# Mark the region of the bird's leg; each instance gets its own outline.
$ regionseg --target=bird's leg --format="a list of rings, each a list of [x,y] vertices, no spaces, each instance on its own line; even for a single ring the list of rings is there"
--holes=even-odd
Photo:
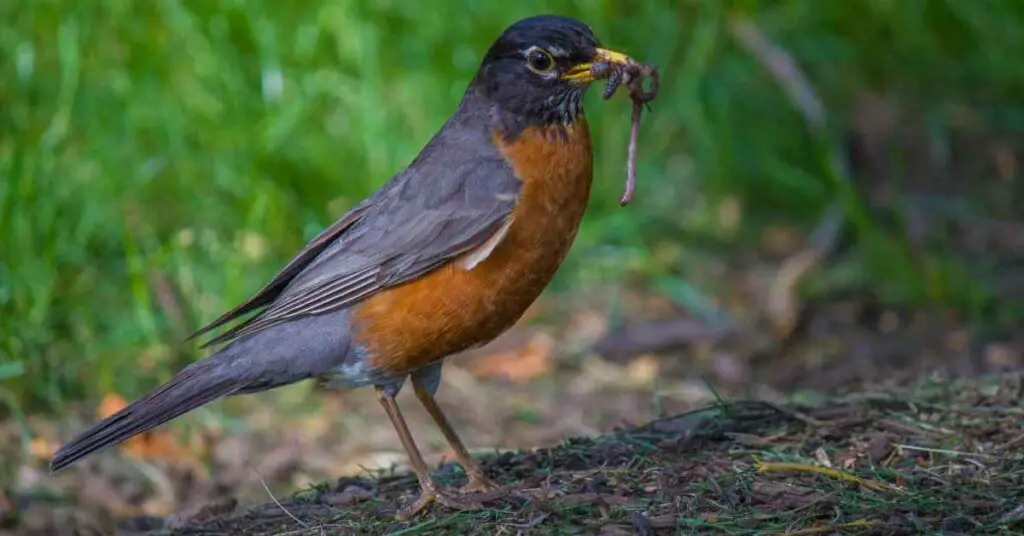
[[[454,509],[478,509],[482,505],[453,498],[441,492],[440,488],[430,475],[428,467],[414,441],[395,399],[395,394],[390,392],[383,386],[375,386],[375,391],[378,399],[388,415],[411,462],[412,468],[418,479],[421,488],[420,495],[414,502],[401,509],[398,513],[399,519],[406,519],[424,510],[431,502],[435,501]]]
[[[463,467],[469,481],[460,491],[465,492],[478,492],[494,490],[498,487],[485,475],[476,460],[471,456],[434,397],[433,390],[430,385],[426,385],[423,381],[418,381],[418,376],[413,376],[412,381],[415,393],[417,397],[431,416],[444,435],[455,454],[459,462]]]

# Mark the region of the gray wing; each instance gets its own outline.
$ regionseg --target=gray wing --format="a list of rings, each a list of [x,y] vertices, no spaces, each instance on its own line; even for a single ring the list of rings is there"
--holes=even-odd
[[[297,254],[261,289],[247,300],[190,335],[186,340],[191,340],[249,313],[260,309],[275,300],[287,286],[302,270],[337,238],[352,225],[362,217],[369,205],[369,200],[362,203],[343,216],[313,239]]]
[[[420,172],[406,171],[311,242],[261,291],[244,303],[204,328],[199,333],[207,331],[242,315],[265,306],[263,311],[211,340],[205,346],[226,342],[287,321],[351,306],[387,288],[404,283],[423,275],[482,244],[502,228],[515,206],[521,185],[506,162],[499,156],[474,161],[457,169],[439,170],[431,166]]]

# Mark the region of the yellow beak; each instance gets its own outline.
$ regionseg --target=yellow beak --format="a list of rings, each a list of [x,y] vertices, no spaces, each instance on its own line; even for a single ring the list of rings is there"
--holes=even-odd
[[[560,77],[563,80],[570,81],[581,84],[586,84],[591,83],[599,79],[606,79],[611,73],[611,69],[604,68],[598,69],[594,69],[595,66],[605,64],[629,65],[638,63],[635,60],[621,53],[605,49],[597,48],[592,62],[581,63],[573,67]]]

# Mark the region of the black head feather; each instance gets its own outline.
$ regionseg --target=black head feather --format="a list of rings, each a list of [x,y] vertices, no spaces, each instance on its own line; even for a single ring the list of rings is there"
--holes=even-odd
[[[526,126],[571,123],[582,114],[582,99],[586,90],[586,85],[563,80],[559,77],[574,66],[591,61],[600,42],[589,27],[580,21],[564,16],[545,15],[523,19],[513,24],[500,36],[485,55],[474,84],[495,106],[510,130],[517,130]]]

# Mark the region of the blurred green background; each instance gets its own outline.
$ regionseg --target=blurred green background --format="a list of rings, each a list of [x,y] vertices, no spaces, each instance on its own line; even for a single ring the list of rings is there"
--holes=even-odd
[[[490,2],[470,0],[443,3],[324,1],[280,2],[221,0],[151,2],[42,0],[0,3],[0,133],[0,399],[14,414],[54,409],[113,390],[134,396],[200,353],[181,338],[260,287],[303,243],[408,163],[451,113],[486,48],[509,23],[543,11],[579,16],[610,46],[662,67],[662,93],[642,126],[638,192],[626,210],[616,206],[622,186],[630,108],[623,94],[605,104],[596,90],[587,97],[596,155],[595,191],[583,230],[551,293],[631,283],[670,294],[694,309],[715,290],[689,284],[689,274],[709,256],[743,258],[767,225],[794,225],[809,232],[834,202],[846,215],[842,260],[814,276],[808,292],[839,283],[874,289],[897,303],[932,304],[986,322],[1015,322],[1020,310],[998,304],[984,263],[966,264],[942,241],[921,250],[907,241],[901,201],[887,224],[875,216],[865,184],[844,182],[832,158],[845,158],[863,94],[883,95],[920,124],[929,162],[966,161],[956,172],[935,174],[956,187],[956,203],[991,218],[1019,216],[1022,197],[1016,162],[993,167],[989,150],[997,141],[1019,151],[1024,122],[1024,3],[1015,0],[711,1]],[[798,61],[825,104],[829,127],[816,136],[773,79],[730,32],[730,20],[747,16]],[[902,179],[915,176],[926,186],[942,182],[896,153],[884,182],[902,199]],[[740,223],[723,222],[722,207],[739,202]],[[957,144],[961,134],[978,143]]]

